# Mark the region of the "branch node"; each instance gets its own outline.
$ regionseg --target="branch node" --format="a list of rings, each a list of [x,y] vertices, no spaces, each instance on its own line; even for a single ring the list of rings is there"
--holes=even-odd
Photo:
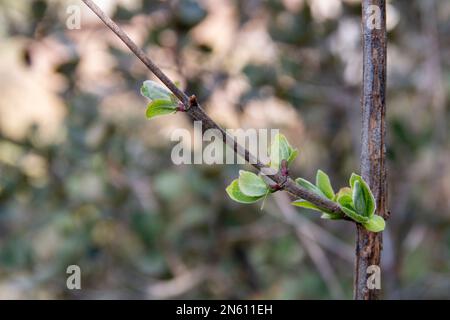
[[[271,186],[271,191],[274,192],[284,189],[289,177],[289,173],[288,164],[287,160],[283,159],[280,166],[280,174],[283,180],[279,183],[277,183]]]
[[[189,98],[189,108],[194,107],[198,107],[198,103],[197,98],[195,95],[191,95]]]
[[[187,110],[186,106],[185,105],[185,104],[180,101],[179,100],[177,107],[177,111],[180,112],[186,112]]]
[[[270,191],[273,193],[279,191],[283,189],[283,186],[280,184],[277,183],[269,186],[270,187]]]
[[[281,175],[286,178],[289,176],[289,171],[288,164],[287,160],[283,159],[281,162],[281,168],[280,166]]]

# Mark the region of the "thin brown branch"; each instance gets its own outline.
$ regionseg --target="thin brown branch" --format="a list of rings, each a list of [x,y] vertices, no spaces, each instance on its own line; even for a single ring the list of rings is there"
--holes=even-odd
[[[155,76],[159,78],[180,101],[187,106],[188,104],[188,96],[176,86],[152,60],[148,58],[144,51],[136,45],[126,33],[107,15],[91,0],[82,0],[102,21],[105,25],[109,27],[123,42],[147,67]]]
[[[122,29],[113,21],[91,0],[82,0],[102,21],[107,26],[118,36],[121,40],[147,67],[152,73],[164,83],[167,87],[184,105],[189,115],[196,121],[201,121],[203,130],[215,129],[220,131],[224,142],[232,148],[238,155],[242,157],[260,171],[267,167],[259,161],[246,149],[237,143],[235,139],[231,136],[209,117],[198,103],[191,103],[193,100],[186,94],[179,89],[150,58],[148,58],[144,51],[138,47]],[[287,178],[280,173],[267,176],[278,184],[283,186],[282,189],[290,193],[296,197],[304,199],[314,204],[320,208],[335,213],[342,213],[338,204],[305,189],[300,186],[289,177]]]

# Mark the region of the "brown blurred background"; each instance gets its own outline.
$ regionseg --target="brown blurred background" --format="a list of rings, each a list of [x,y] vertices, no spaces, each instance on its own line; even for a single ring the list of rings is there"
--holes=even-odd
[[[173,165],[170,158],[172,129],[192,127],[190,121],[183,114],[146,121],[146,100],[138,94],[142,81],[153,76],[80,1],[33,0],[0,0],[0,298],[76,299],[139,298],[208,298],[323,299],[352,297],[354,227],[347,223],[322,221],[316,213],[292,207],[285,193],[270,197],[262,211],[259,205],[240,205],[229,200],[224,190],[242,167],[235,165]],[[96,0],[99,5],[112,16],[173,80],[179,81],[188,93],[196,93],[208,113],[225,128],[278,128],[301,153],[292,168],[294,175],[312,179],[318,167],[330,174],[335,188],[345,185],[350,172],[359,170],[361,53],[360,46],[360,3],[356,0],[173,0]],[[392,0],[388,7],[388,138],[390,219],[385,232],[382,275],[383,298],[408,299],[450,298],[450,152],[449,148],[450,36],[450,1],[424,0]],[[82,290],[66,289],[66,267],[72,264],[81,266]],[[81,11],[81,29],[69,29],[66,23],[76,5]]]

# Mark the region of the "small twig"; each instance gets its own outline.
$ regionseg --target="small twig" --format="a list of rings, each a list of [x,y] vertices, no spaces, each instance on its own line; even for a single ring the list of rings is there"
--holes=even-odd
[[[253,155],[241,145],[207,115],[198,102],[195,96],[189,97],[175,85],[151,59],[147,57],[144,51],[138,47],[122,29],[113,21],[91,0],[82,0],[102,21],[107,26],[121,39],[124,43],[147,67],[152,73],[164,83],[167,87],[184,105],[184,111],[190,115],[194,121],[201,121],[203,130],[214,129],[218,130],[222,133],[223,142],[231,147],[235,152],[260,171],[268,167],[263,164]],[[287,175],[281,171],[273,175],[266,175],[272,180],[282,189],[290,193],[296,197],[309,201],[318,207],[333,213],[343,213],[338,204],[326,198],[320,196],[300,186]]]
[[[133,53],[142,61],[153,74],[163,82],[176,97],[186,105],[188,105],[189,99],[187,95],[176,86],[174,82],[172,82],[154,62],[149,59],[143,50],[138,47],[124,31],[91,0],[82,0],[103,22],[107,26],[112,30]]]

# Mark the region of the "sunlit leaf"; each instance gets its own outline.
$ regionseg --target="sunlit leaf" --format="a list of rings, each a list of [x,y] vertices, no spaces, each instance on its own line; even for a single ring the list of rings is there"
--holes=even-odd
[[[344,218],[344,215],[340,214],[328,213],[323,213],[321,216],[322,219],[333,220],[339,220]]]
[[[310,191],[315,193],[320,196],[325,197],[325,196],[321,190],[313,184],[306,180],[302,178],[298,178],[294,181],[302,187]]]
[[[375,200],[373,195],[368,185],[362,178],[362,177],[353,173],[350,179],[350,184],[352,188],[354,198],[357,194],[359,197],[358,204],[355,202],[356,198],[353,199],[356,211],[360,214],[369,217],[373,217],[376,207]],[[355,187],[358,182],[359,186],[356,195],[355,193]]]
[[[366,213],[366,203],[364,195],[364,192],[361,185],[359,181],[355,181],[352,194],[353,206],[358,214],[364,216],[368,216]]]
[[[344,193],[337,196],[337,202],[342,206],[344,206],[350,208],[354,210],[352,197],[351,194],[345,193]]]
[[[150,80],[146,80],[141,87],[141,94],[145,97],[153,101],[154,100],[166,100],[170,101],[172,100],[171,96],[172,96],[171,92],[160,84],[154,81]]]
[[[239,184],[238,179],[235,179],[226,189],[226,191],[230,198],[235,201],[241,203],[248,204],[256,202],[262,198],[264,196],[255,197],[251,197],[244,194],[243,194],[239,188]]]
[[[162,115],[172,114],[176,112],[177,110],[177,106],[172,101],[162,100],[154,100],[148,104],[146,114],[147,118],[151,118]]]
[[[286,161],[289,157],[291,153],[291,148],[287,140],[284,135],[280,134],[276,134],[278,135],[275,135],[274,139],[271,145],[270,153],[271,167],[277,169],[277,171],[280,167],[281,162],[284,158]]]
[[[346,215],[355,221],[360,222],[365,222],[369,219],[368,218],[364,216],[358,214],[355,210],[352,197],[350,191],[349,193],[347,189],[342,190],[342,188],[337,196],[337,201],[340,207],[345,214]]]
[[[289,153],[289,157],[287,158],[288,164],[291,164],[297,157],[299,153],[300,152],[296,149],[294,149],[290,148]]]
[[[268,191],[268,187],[261,177],[251,172],[241,170],[239,173],[239,177],[238,181],[239,183],[239,187],[242,193],[248,196],[255,197],[266,195]]]
[[[332,188],[330,180],[327,174],[321,170],[318,170],[316,176],[316,185],[328,199],[333,199],[335,195],[333,188]]]
[[[372,232],[380,232],[384,230],[385,228],[385,221],[382,217],[378,215],[375,215],[371,217],[367,222],[363,223],[363,226],[368,230]]]
[[[340,206],[343,212],[350,218],[355,221],[360,223],[364,223],[368,221],[369,219],[369,218],[362,216],[356,213],[352,208],[347,207],[340,205],[342,206]]]
[[[355,181],[359,180],[359,178],[360,176],[354,173],[352,173],[349,180],[349,184],[351,188],[353,188]]]
[[[341,188],[335,196],[335,198],[336,200],[344,196],[345,195],[346,195],[350,197],[352,196],[352,192],[351,188],[347,187],[342,187],[344,188]]]
[[[295,206],[300,207],[317,211],[322,212],[322,210],[318,208],[318,207],[311,203],[305,200],[301,199],[300,200],[296,200],[290,203]]]

